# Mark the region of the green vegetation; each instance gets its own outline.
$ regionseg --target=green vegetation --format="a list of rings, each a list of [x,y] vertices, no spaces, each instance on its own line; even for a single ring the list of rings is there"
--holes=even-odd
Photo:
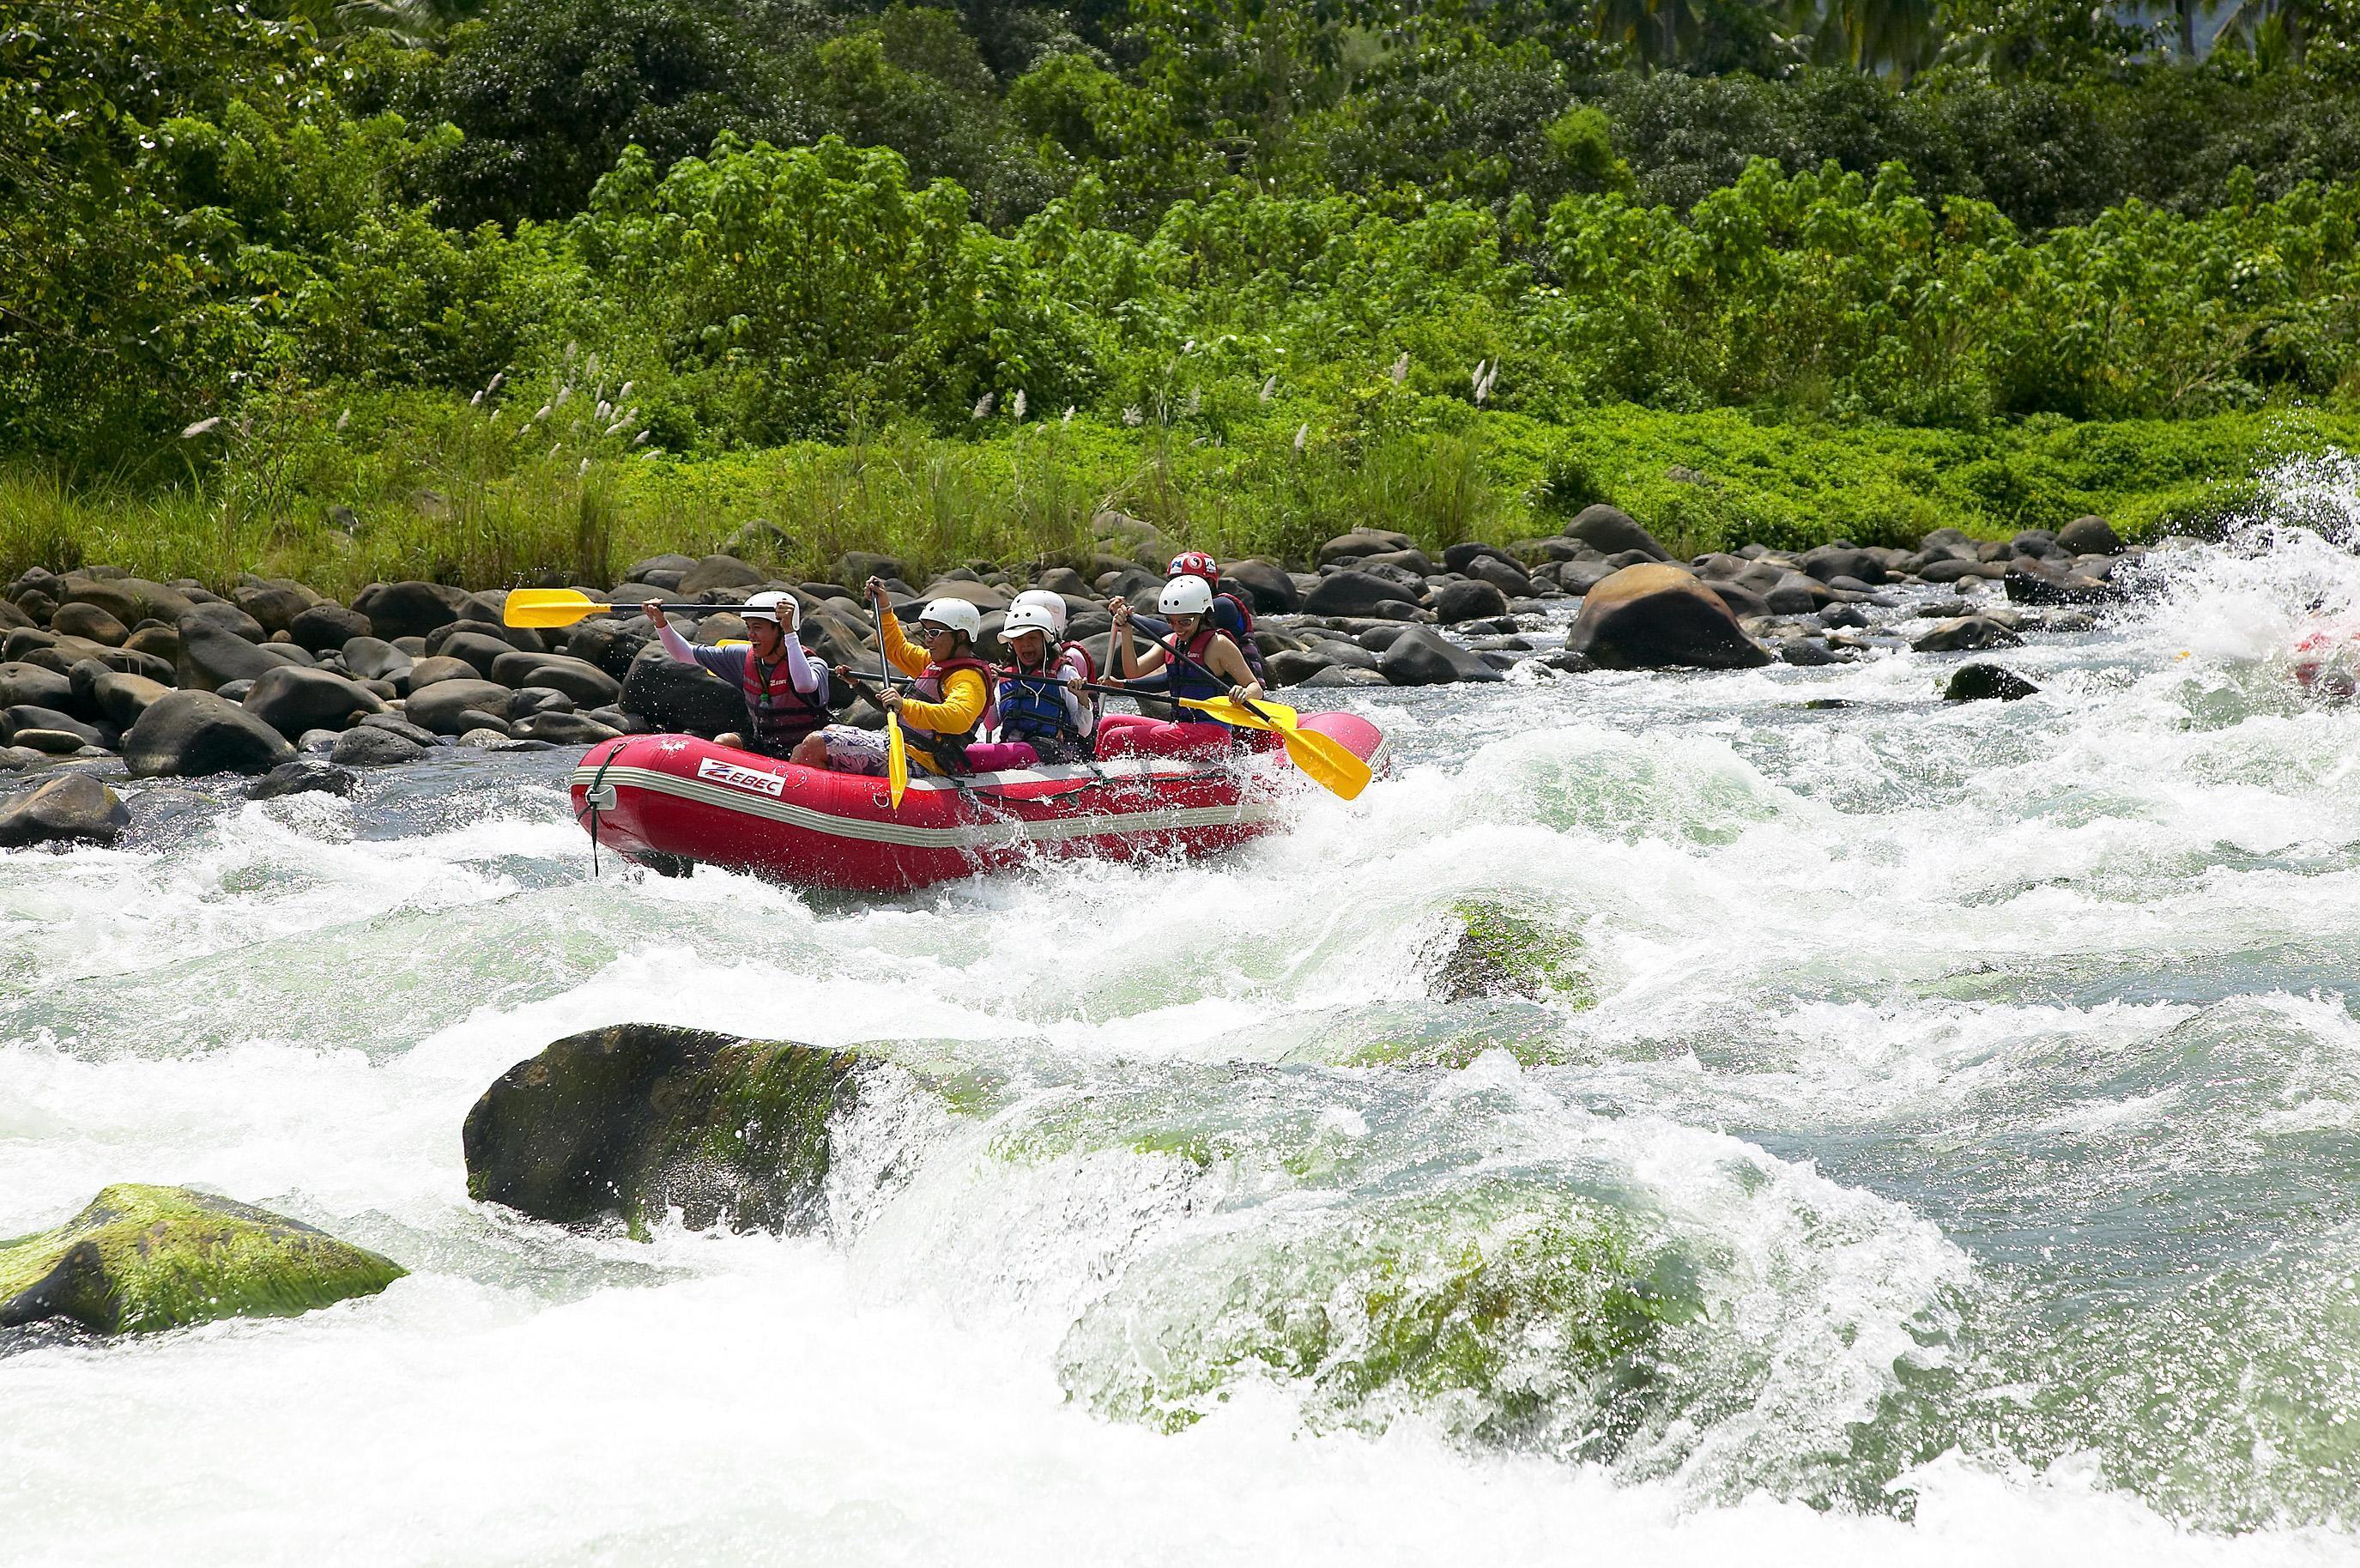
[[[407,1271],[388,1260],[289,1219],[235,1201],[176,1188],[119,1183],[103,1190],[82,1212],[57,1229],[0,1244],[0,1327],[59,1318],[100,1332],[148,1332],[241,1316],[290,1316],[382,1289]]]
[[[885,548],[923,563],[1087,555],[1091,515],[1110,504],[1222,552],[1300,555],[1346,525],[1382,521],[1432,544],[1546,532],[1583,499],[1612,499],[1683,543],[1898,540],[1946,523],[1988,533],[2103,510],[2128,532],[2196,525],[2231,506],[2256,461],[2350,439],[2360,381],[2360,82],[2339,0],[2259,0],[2218,16],[2194,1],[2150,33],[2050,0],[1818,10],[1718,0],[1426,7],[969,2],[959,10],[833,0],[397,0],[338,6],[150,0],[102,8],[33,0],[0,44],[0,572],[104,560],[160,576],[259,570],[348,588],[379,576],[605,581],[637,554],[728,543],[748,521],[780,568],[815,573],[845,547]]]

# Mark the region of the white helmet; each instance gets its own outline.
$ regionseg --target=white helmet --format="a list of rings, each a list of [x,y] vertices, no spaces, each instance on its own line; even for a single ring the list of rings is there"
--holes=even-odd
[[[1045,608],[1037,603],[1026,603],[1021,598],[1007,613],[1000,632],[1002,643],[1011,643],[1016,636],[1027,631],[1039,631],[1052,643],[1058,641],[1062,629]]]
[[[1159,612],[1166,616],[1177,614],[1202,616],[1210,612],[1213,603],[1212,588],[1203,578],[1192,575],[1169,579],[1162,589],[1158,602]]]
[[[780,625],[782,630],[794,630],[800,624],[800,604],[792,594],[777,591],[766,591],[750,596],[738,613],[742,619],[749,621],[758,620],[768,620]]]
[[[1064,637],[1067,622],[1068,609],[1063,596],[1047,589],[1029,589],[1017,595],[1011,604],[1011,614],[1029,607],[1037,608],[1048,617],[1052,634],[1060,640]]]
[[[935,598],[927,604],[918,619],[922,626],[930,623],[965,635],[972,641],[980,632],[980,614],[977,607],[964,600],[946,597]]]

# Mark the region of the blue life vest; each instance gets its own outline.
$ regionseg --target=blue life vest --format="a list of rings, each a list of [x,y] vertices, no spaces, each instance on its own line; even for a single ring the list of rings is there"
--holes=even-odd
[[[1192,663],[1167,657],[1165,668],[1169,674],[1168,696],[1176,702],[1182,698],[1207,700],[1227,696],[1230,686],[1208,670],[1209,651],[1221,634],[1212,627],[1203,625],[1186,644],[1172,643]],[[1218,723],[1199,709],[1178,707],[1174,717],[1183,722]]]

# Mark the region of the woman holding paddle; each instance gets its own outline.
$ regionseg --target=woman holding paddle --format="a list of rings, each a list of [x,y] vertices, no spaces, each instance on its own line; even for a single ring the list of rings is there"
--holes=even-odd
[[[1168,580],[1159,597],[1158,610],[1172,622],[1171,641],[1155,644],[1142,657],[1131,638],[1132,607],[1120,597],[1109,601],[1121,676],[1128,682],[1169,668],[1169,696],[1175,700],[1227,697],[1239,705],[1256,702],[1265,695],[1235,641],[1212,625],[1213,594],[1201,577],[1185,576]],[[1196,756],[1223,751],[1235,743],[1266,746],[1265,731],[1230,729],[1201,711],[1182,707],[1175,720],[1109,714],[1098,722],[1097,755],[1101,759],[1127,755]]]

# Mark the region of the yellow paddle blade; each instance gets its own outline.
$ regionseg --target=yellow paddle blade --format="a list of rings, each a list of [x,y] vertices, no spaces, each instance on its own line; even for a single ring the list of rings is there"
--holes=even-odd
[[[904,738],[896,716],[889,713],[886,718],[888,744],[887,771],[890,806],[898,812],[908,785],[908,760]]]
[[[1281,731],[1289,758],[1305,774],[1346,801],[1356,798],[1371,780],[1371,771],[1367,763],[1332,737],[1315,731],[1289,729]]]
[[[592,615],[619,609],[629,612],[636,607],[616,606],[591,599],[585,595],[573,589],[513,589],[505,600],[504,620],[507,626],[523,628],[568,627]]]
[[[1179,698],[1182,706],[1201,711],[1221,722],[1234,727],[1270,730],[1293,730],[1299,716],[1294,707],[1264,699],[1257,700],[1250,708],[1225,696],[1207,699]]]
[[[1369,765],[1331,736],[1297,728],[1297,711],[1285,705],[1260,699],[1248,707],[1224,697],[1210,699],[1180,699],[1181,705],[1202,711],[1223,723],[1238,727],[1276,731],[1282,737],[1289,758],[1304,773],[1345,800],[1355,799],[1365,788],[1372,777]]]

